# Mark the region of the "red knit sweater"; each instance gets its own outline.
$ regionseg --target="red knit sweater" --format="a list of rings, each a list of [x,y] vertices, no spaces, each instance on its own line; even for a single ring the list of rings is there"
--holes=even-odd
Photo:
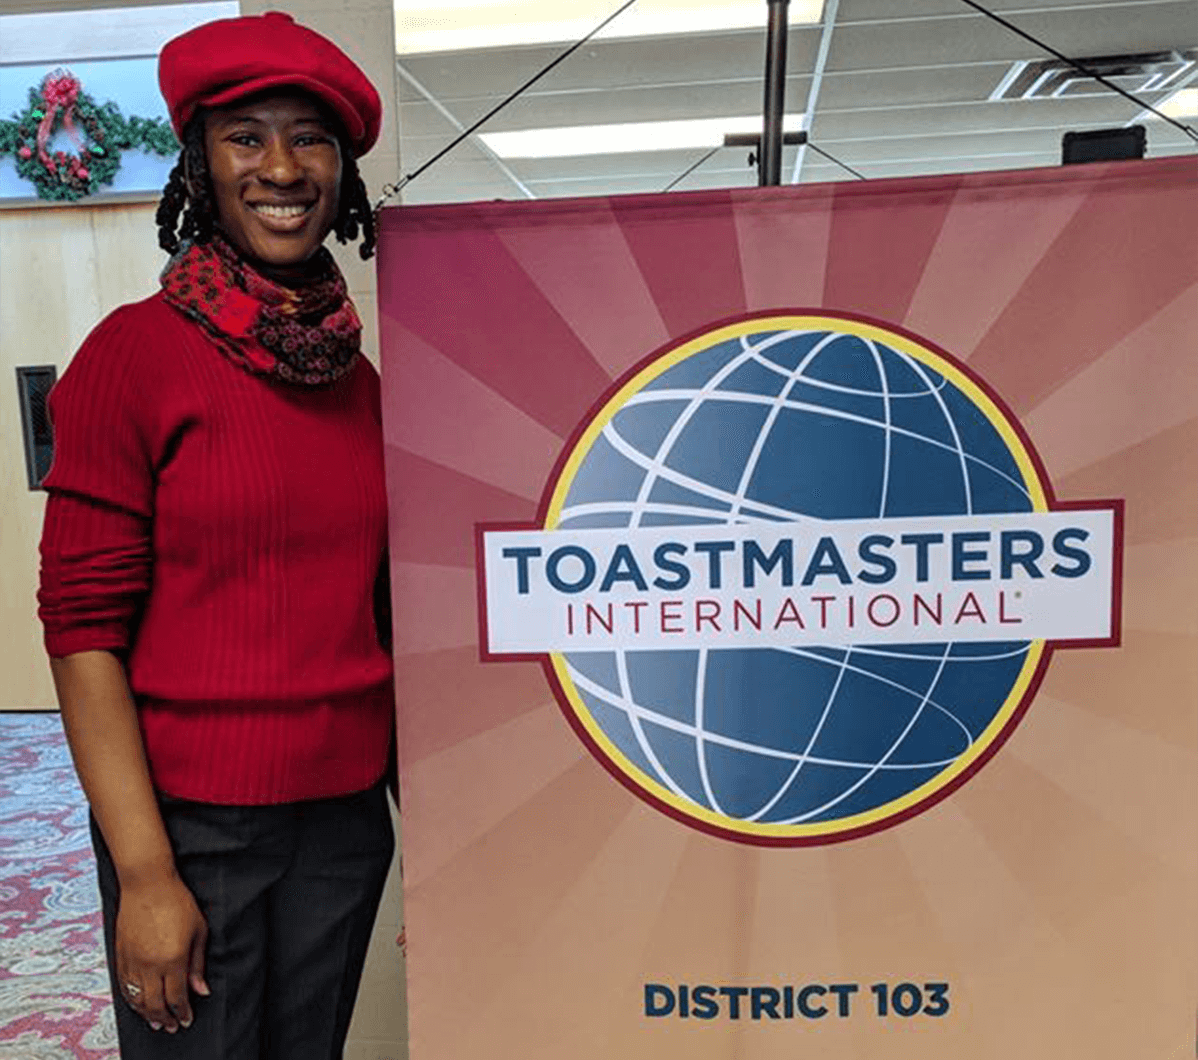
[[[347,377],[329,387],[301,387],[266,380],[232,364],[200,329],[157,296],[116,310],[90,334],[49,398],[56,443],[42,543],[40,610],[48,653],[56,658],[88,649],[110,649],[125,658],[155,786],[170,796],[227,804],[275,803],[347,793],[371,786],[386,768],[392,721],[391,666],[373,627],[372,591],[384,552],[386,517],[378,376],[364,358]]]

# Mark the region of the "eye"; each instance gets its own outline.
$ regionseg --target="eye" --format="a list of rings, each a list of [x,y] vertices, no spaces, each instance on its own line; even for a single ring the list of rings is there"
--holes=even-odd
[[[297,135],[294,142],[298,146],[316,146],[331,143],[331,138],[325,134],[314,132],[305,132]]]
[[[259,139],[254,133],[243,131],[239,131],[231,134],[228,138],[229,142],[244,147],[253,147],[259,144]]]

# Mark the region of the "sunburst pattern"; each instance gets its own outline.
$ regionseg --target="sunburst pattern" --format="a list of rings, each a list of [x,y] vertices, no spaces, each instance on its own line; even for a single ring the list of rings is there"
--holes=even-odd
[[[1193,1053],[1198,982],[1192,942],[1198,932],[1198,729],[1193,718],[1198,676],[1198,385],[1192,345],[1198,330],[1198,168],[1192,158],[1109,166],[793,189],[386,211],[380,261],[387,453],[391,495],[413,1060],[651,1057],[655,1060],[787,1060],[811,1050],[829,1060],[1173,1059]],[[802,308],[860,313],[911,329],[969,362],[1023,419],[1061,499],[1126,498],[1124,633],[1121,649],[1057,651],[1031,711],[1000,754],[946,802],[890,831],[823,849],[756,849],[695,833],[636,800],[592,760],[559,713],[543,670],[533,662],[481,663],[478,654],[474,524],[530,521],[567,439],[613,382],[662,344],[745,312]],[[804,1022],[644,1019],[643,983],[785,984],[858,982],[951,981],[953,1009],[949,1018],[873,1019],[862,1002],[852,1018]]]

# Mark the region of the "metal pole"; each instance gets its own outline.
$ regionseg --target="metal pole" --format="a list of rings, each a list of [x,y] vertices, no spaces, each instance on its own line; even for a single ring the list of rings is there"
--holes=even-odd
[[[764,126],[759,157],[759,186],[776,186],[781,184],[782,132],[785,104],[787,31],[788,27],[788,0],[767,0],[769,7],[764,99]]]

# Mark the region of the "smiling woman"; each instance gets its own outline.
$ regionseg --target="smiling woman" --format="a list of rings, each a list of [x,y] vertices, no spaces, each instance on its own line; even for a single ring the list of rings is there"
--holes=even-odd
[[[260,270],[281,280],[303,276],[303,267],[319,249],[333,225],[338,211],[342,168],[341,151],[334,119],[312,99],[302,94],[274,93],[211,110],[204,118],[205,145],[220,230],[246,259],[256,263]]]
[[[379,97],[357,66],[329,41],[279,13],[207,23],[170,42],[160,55],[160,82],[183,148],[158,210],[159,242],[170,255],[157,295],[109,315],[88,337],[49,399],[56,440],[42,544],[41,615],[67,737],[91,811],[122,1057],[251,1060],[328,1060],[340,1056],[393,843],[384,783],[393,729],[391,665],[374,605],[384,594],[386,518],[378,376],[360,351],[361,324],[325,239],[361,240],[363,258],[374,250],[370,202],[354,161],[373,145],[381,119]]]

